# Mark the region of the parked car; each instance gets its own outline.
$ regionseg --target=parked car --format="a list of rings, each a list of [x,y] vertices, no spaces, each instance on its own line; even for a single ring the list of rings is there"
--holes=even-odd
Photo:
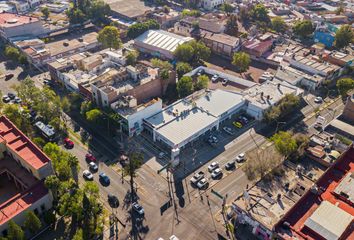
[[[207,188],[208,184],[209,184],[206,178],[202,178],[197,184],[197,186],[199,189],[203,189]]]
[[[239,129],[243,127],[242,123],[241,123],[238,121],[234,121],[233,124],[236,128],[240,128]]]
[[[217,74],[216,74],[212,76],[211,81],[215,83],[215,81],[216,83],[219,77]]]
[[[87,180],[91,180],[89,181],[93,180],[93,174],[88,170],[84,170],[83,173],[83,177]]]
[[[89,165],[90,170],[95,172],[98,171],[98,167],[96,163],[92,162],[90,162]]]
[[[318,98],[317,96],[314,100],[315,103],[319,104],[323,102],[323,98],[318,96]]]
[[[74,143],[71,139],[67,138],[64,139],[64,144],[65,148],[70,149],[72,149],[74,147]],[[47,125],[48,127],[50,126],[48,125]]]
[[[137,212],[138,214],[143,215],[144,215],[144,209],[139,203],[135,202],[132,204],[132,206],[133,210]]]
[[[108,185],[110,184],[110,180],[109,178],[105,173],[101,172],[99,175],[99,178],[100,182],[104,184],[104,185]]]
[[[197,184],[197,182],[201,180],[205,175],[203,171],[198,171],[200,172],[195,173],[190,180],[191,183],[193,184]]]
[[[212,162],[208,167],[208,171],[211,172],[215,169],[219,167],[219,163],[217,162]]]
[[[19,97],[15,97],[14,102],[14,103],[19,104],[23,103],[22,102],[22,101]]]
[[[236,158],[236,162],[241,163],[239,162],[244,162],[246,160],[245,155],[245,153],[240,153]]]
[[[228,81],[228,79],[224,78],[222,81],[222,85],[227,85]]]
[[[12,100],[6,95],[5,94],[2,98],[2,100],[4,103],[8,103]]]
[[[8,74],[6,74],[5,77],[5,81],[7,81],[11,79],[12,77],[13,79],[14,74],[10,73]]]
[[[113,208],[117,208],[119,206],[119,202],[118,198],[114,195],[112,194],[108,194],[108,201],[109,205]]]
[[[222,176],[222,172],[221,168],[217,168],[214,170],[213,171],[211,174],[211,177],[214,179],[218,178]]]
[[[166,155],[166,153],[164,152],[160,152],[158,156],[160,158],[158,159],[163,159]]]
[[[235,161],[230,161],[225,164],[225,169],[229,171],[230,170],[235,169],[236,165]]]
[[[246,117],[241,115],[241,116],[238,117],[238,121],[242,124],[245,125],[249,123],[249,119]]]
[[[85,160],[88,162],[96,162],[96,159],[91,153],[87,153],[85,156]]]
[[[15,99],[16,95],[15,94],[10,92],[10,93],[7,94],[7,95],[11,100]]]
[[[217,137],[213,135],[210,135],[207,140],[207,142],[213,145],[213,144],[217,144],[219,141]]]
[[[233,128],[227,127],[223,127],[223,129],[226,133],[230,135],[234,135],[235,132],[231,129]]]

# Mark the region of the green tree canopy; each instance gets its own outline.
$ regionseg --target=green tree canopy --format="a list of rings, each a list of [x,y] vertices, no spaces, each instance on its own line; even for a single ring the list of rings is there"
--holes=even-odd
[[[191,62],[194,55],[194,50],[192,46],[188,44],[182,44],[177,47],[174,53],[175,57],[180,61],[185,62]]]
[[[14,47],[12,47],[8,45],[5,48],[5,56],[9,58],[14,61],[17,61],[20,55],[20,53],[18,49]]]
[[[139,56],[139,52],[134,50],[133,51],[129,51],[127,55],[126,56],[126,63],[127,65],[131,65],[135,66],[137,59]]]
[[[152,60],[151,58],[151,62],[153,66],[154,67],[162,69],[171,70],[173,69],[173,67],[168,61],[164,61],[157,58],[153,58]]]
[[[195,10],[185,9],[182,11],[182,17],[192,16],[193,17],[199,17],[201,16],[201,12],[199,10]]]
[[[225,13],[229,14],[233,12],[234,12],[235,8],[231,5],[227,3],[225,3],[220,6],[220,10],[225,12]]]
[[[104,23],[108,22],[107,16],[109,16],[111,10],[109,5],[103,1],[101,0],[93,0],[88,11],[88,16],[95,22],[100,23]]]
[[[176,88],[177,88],[177,91],[180,97],[184,97],[189,95],[194,92],[192,91],[194,90],[193,81],[191,77],[187,76],[183,76],[182,78],[178,80]]]
[[[48,8],[49,7],[43,7],[42,9],[41,7],[41,12],[43,15],[44,19],[46,19],[47,20],[50,14],[50,12]]]
[[[75,234],[72,239],[73,240],[84,240],[83,235],[83,230],[80,228],[78,228],[75,233]]]
[[[282,33],[286,31],[287,29],[287,25],[283,19],[284,18],[282,18],[278,16],[273,18],[272,19],[271,21],[272,29],[275,31],[279,33]]]
[[[295,137],[292,136],[294,135],[290,132],[279,131],[279,132],[273,135],[270,139],[275,145],[276,150],[286,158],[288,157],[297,150],[297,143]]]
[[[139,22],[132,25],[128,27],[127,36],[131,39],[133,39],[139,36],[145,32],[150,29],[159,29],[160,27],[159,23],[155,20],[151,19],[150,20],[143,22]]]
[[[176,49],[174,53],[174,54],[178,61],[186,62],[191,63],[197,64],[202,60],[206,60],[210,57],[211,51],[205,44],[199,41],[192,40],[192,41],[179,45]]]
[[[66,15],[67,15],[71,24],[79,24],[84,22],[87,18],[83,11],[77,8],[71,8],[66,11]]]
[[[50,191],[51,189],[52,194],[54,199],[57,200],[58,196],[59,186],[60,188],[60,182],[59,178],[55,175],[50,175],[52,176],[48,176],[45,180],[45,185]]]
[[[351,26],[349,25],[342,25],[335,35],[335,40],[334,45],[339,49],[346,47],[351,43],[354,42],[354,33]]]
[[[348,92],[353,89],[354,89],[354,79],[352,78],[342,78],[337,81],[337,87],[342,97],[346,97]]]
[[[24,232],[21,228],[21,227],[16,224],[13,220],[10,220],[8,224],[8,233],[7,238],[10,240],[25,240],[25,237]]]
[[[239,70],[241,72],[246,72],[248,69],[251,62],[250,56],[246,53],[242,52],[238,52],[233,55],[233,57],[232,64],[236,66]]]
[[[91,122],[95,122],[102,116],[102,112],[98,109],[96,108],[91,110],[87,112],[86,113],[86,119]]]
[[[273,123],[274,122],[282,119],[286,116],[293,112],[296,108],[297,109],[300,104],[300,97],[296,96],[293,94],[286,94],[279,102],[277,105],[272,107],[265,112],[264,116],[264,120],[269,123]],[[263,98],[266,102],[267,98],[264,94]]]
[[[197,81],[194,87],[196,89],[194,90],[199,90],[208,88],[209,81],[209,77],[206,75],[200,75],[199,77],[198,75]]]
[[[27,211],[26,213],[24,225],[26,229],[27,229],[33,234],[37,233],[40,229],[42,225],[40,219],[36,216],[34,212],[30,210],[31,211]]]
[[[268,15],[268,11],[265,6],[261,4],[257,4],[250,12],[251,17],[253,21],[262,22],[269,25],[270,19]]]
[[[233,36],[237,36],[238,32],[238,20],[236,15],[234,14],[233,14],[229,16],[226,23],[226,27],[225,32],[230,35]]]
[[[185,74],[191,71],[192,71],[192,67],[188,63],[184,62],[178,62],[176,66],[176,70],[179,77],[181,77]]]
[[[118,28],[117,28],[113,26],[105,26],[98,34],[98,41],[106,48],[110,48],[117,49],[121,47],[122,43],[121,39],[120,38],[120,34]]]
[[[297,35],[304,38],[308,36],[314,32],[314,28],[311,21],[309,20],[302,20],[304,21],[300,21],[296,22],[294,26],[293,27],[293,32]]]

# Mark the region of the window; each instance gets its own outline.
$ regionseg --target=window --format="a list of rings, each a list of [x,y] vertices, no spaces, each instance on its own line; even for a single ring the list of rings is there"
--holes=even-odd
[[[34,212],[37,216],[38,214],[39,213],[37,208],[36,209],[35,207]]]
[[[41,207],[41,211],[44,212],[46,209],[45,204],[43,204],[39,207]]]

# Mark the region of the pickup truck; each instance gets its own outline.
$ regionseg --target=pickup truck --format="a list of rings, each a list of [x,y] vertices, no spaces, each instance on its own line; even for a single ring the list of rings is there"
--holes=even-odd
[[[205,175],[203,171],[198,171],[200,172],[195,173],[191,179],[190,180],[191,183],[193,184],[197,184],[204,176]]]

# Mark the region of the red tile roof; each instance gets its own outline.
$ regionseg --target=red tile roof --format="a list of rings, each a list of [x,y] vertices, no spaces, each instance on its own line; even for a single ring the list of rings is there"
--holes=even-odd
[[[44,185],[43,181],[39,181],[38,183],[31,188],[26,191],[22,193],[18,194],[7,201],[0,205],[0,225],[1,225],[12,219],[14,217],[27,209],[34,203],[42,198],[48,194],[48,190]]]
[[[10,13],[0,13],[0,26],[6,28],[10,27],[17,26],[30,23],[39,21],[39,19],[38,18],[21,15],[14,14]]]
[[[285,239],[292,239],[296,237],[300,239],[314,240],[321,239],[316,233],[304,227],[305,222],[314,212],[324,200],[336,205],[343,210],[354,216],[354,206],[350,203],[346,202],[339,198],[333,193],[335,189],[346,175],[348,172],[353,173],[354,171],[354,149],[352,145],[336,162],[336,163],[329,168],[317,182],[318,189],[323,189],[322,193],[317,195],[311,192],[312,191],[307,192],[279,222],[275,227],[276,231]],[[343,235],[341,239],[354,239],[354,234],[353,227],[349,227]],[[283,222],[288,222],[290,225],[290,232],[282,228]]]
[[[29,139],[8,119],[4,116],[0,116],[0,142],[6,141],[6,146],[10,149],[15,152],[25,161],[35,169],[37,170],[46,165],[50,160],[33,142]]]

